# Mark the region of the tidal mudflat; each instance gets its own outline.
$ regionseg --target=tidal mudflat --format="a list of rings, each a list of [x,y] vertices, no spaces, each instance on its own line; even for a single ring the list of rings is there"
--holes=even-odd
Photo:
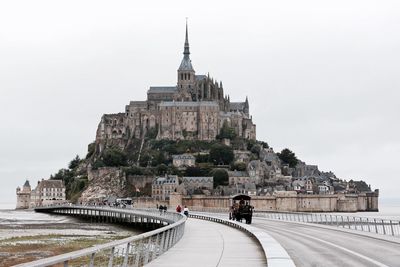
[[[73,251],[99,244],[105,243],[130,236],[136,235],[142,233],[138,230],[109,224],[92,223],[81,221],[77,219],[64,216],[52,215],[37,213],[30,211],[0,210],[0,266],[9,266]]]

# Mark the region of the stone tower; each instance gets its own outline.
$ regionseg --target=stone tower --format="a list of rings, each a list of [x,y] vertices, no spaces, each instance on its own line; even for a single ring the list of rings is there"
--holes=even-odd
[[[186,31],[183,58],[177,72],[177,84],[178,94],[176,100],[181,101],[191,101],[195,99],[196,82],[195,71],[192,65],[190,58],[190,54],[188,36],[188,26],[186,21]]]
[[[31,198],[31,187],[28,180],[27,179],[21,190],[20,187],[17,187],[16,191],[17,197],[17,202],[16,209],[28,209],[30,204]]]

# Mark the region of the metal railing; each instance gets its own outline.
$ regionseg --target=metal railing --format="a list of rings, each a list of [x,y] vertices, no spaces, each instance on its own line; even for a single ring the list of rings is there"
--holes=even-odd
[[[367,232],[375,233],[378,234],[395,236],[400,237],[400,221],[393,220],[364,217],[340,215],[336,215],[319,213],[308,213],[286,212],[258,212],[254,212],[254,216],[263,217],[270,219],[287,221],[309,223],[313,223],[332,226]]]
[[[104,211],[113,212],[107,214],[118,214],[118,219],[125,218],[125,222],[129,222],[132,217],[127,215],[142,216],[146,223],[155,223],[166,222],[171,224],[152,231],[135,236],[88,248],[56,256],[18,265],[18,267],[40,267],[51,266],[57,264],[63,264],[64,267],[71,266],[142,266],[159,256],[177,243],[183,235],[185,226],[186,216],[180,214],[168,212],[160,214],[158,211],[137,211],[133,209],[127,209],[100,207],[76,206],[62,206],[58,207],[52,207],[53,211],[56,209],[74,209],[74,215],[80,215],[77,211],[82,210],[98,211],[97,216],[100,216],[101,212],[104,216]],[[90,216],[90,212],[83,212],[83,216]],[[68,213],[56,212],[59,214],[70,214]]]

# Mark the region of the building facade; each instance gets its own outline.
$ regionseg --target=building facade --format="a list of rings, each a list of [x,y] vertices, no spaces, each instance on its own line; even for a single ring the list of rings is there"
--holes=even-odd
[[[165,177],[156,177],[152,184],[152,196],[155,200],[166,201],[164,200],[169,200],[169,196],[173,191],[174,193],[179,184],[179,180],[177,175],[165,175]]]
[[[213,177],[182,177],[182,184],[183,182],[185,188],[188,192],[192,192],[197,189],[202,189],[213,190]]]
[[[17,202],[16,209],[27,209],[30,207],[31,197],[31,187],[28,180],[27,179],[25,183],[22,188],[22,189],[19,187],[18,186],[16,190],[17,198]]]
[[[147,92],[147,101],[131,101],[125,108],[125,112],[116,114],[104,114],[99,124],[96,136],[96,149],[100,152],[108,145],[118,145],[123,148],[131,143],[132,139],[140,139],[148,135],[158,139],[181,140],[215,140],[225,121],[228,126],[233,128],[238,137],[256,140],[256,126],[252,121],[249,111],[249,102],[246,96],[245,102],[231,102],[229,95],[225,94],[222,82],[217,82],[208,75],[197,75],[193,67],[190,57],[187,24],[186,31],[183,58],[177,72],[177,83],[173,86],[151,86]]]
[[[183,167],[190,167],[195,166],[195,164],[196,160],[194,156],[190,154],[181,154],[179,155],[174,155],[172,156],[173,160],[173,166],[178,168]]]
[[[31,187],[27,179],[23,187],[24,188],[17,187],[16,191],[17,195],[17,209],[26,209],[44,205],[50,205],[65,202],[66,200],[66,189],[63,180],[43,180],[39,181],[35,189],[31,189]]]

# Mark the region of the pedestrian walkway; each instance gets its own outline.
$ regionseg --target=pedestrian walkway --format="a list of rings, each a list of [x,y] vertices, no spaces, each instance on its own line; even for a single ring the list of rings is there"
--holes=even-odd
[[[145,266],[156,267],[175,267],[186,266],[194,267],[198,266],[205,267],[221,267],[244,266],[248,267],[253,266],[267,266],[267,262],[263,252],[257,241],[240,230],[222,224],[190,218],[186,222],[185,233],[181,240],[173,247],[159,257]]]

